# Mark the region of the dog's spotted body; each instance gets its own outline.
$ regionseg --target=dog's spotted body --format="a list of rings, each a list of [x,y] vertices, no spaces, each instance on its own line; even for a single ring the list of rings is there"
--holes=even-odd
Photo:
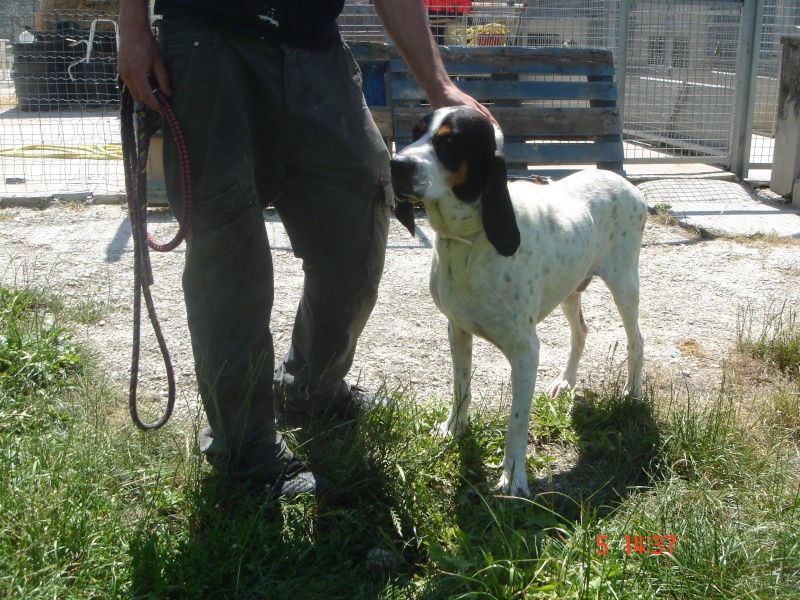
[[[478,111],[464,107],[441,109],[423,119],[414,130],[415,141],[392,159],[392,181],[398,201],[397,217],[413,232],[412,202],[423,201],[436,238],[430,276],[430,291],[436,305],[449,320],[449,335],[454,371],[454,403],[447,421],[440,426],[442,433],[457,437],[467,428],[470,397],[473,334],[494,343],[510,361],[512,373],[512,401],[500,490],[517,496],[530,495],[525,469],[528,426],[539,360],[536,324],[560,305],[570,325],[571,341],[567,363],[548,389],[552,398],[574,386],[588,328],[581,311],[581,295],[593,277],[600,277],[610,289],[626,330],[628,358],[626,393],[642,397],[643,340],[638,325],[639,290],[638,259],[648,209],[638,190],[617,174],[589,169],[545,186],[526,181],[508,182],[502,148],[502,134]]]

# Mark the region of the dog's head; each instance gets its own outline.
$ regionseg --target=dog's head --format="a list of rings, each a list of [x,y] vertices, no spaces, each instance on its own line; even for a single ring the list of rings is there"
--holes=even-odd
[[[488,239],[501,255],[512,256],[520,244],[520,236],[507,186],[507,171],[502,151],[503,135],[483,114],[471,107],[446,107],[426,116],[414,127],[412,144],[395,155],[391,162],[392,183],[398,203],[395,216],[414,234],[413,204],[420,201],[433,202],[450,195],[458,201],[471,204],[480,203],[482,223]]]

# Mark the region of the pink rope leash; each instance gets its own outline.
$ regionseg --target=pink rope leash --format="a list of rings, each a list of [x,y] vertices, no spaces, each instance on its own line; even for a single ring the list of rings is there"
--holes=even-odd
[[[152,297],[151,288],[153,280],[149,251],[168,252],[179,246],[186,236],[191,218],[191,176],[186,143],[173,110],[167,99],[159,89],[153,90],[162,110],[160,116],[141,102],[135,104],[129,90],[123,83],[121,91],[121,130],[127,201],[131,224],[134,249],[134,302],[133,337],[129,390],[129,409],[132,420],[139,429],[147,431],[158,429],[167,423],[174,409],[176,391],[174,371],[171,358],[158,319]],[[181,171],[182,212],[177,233],[171,241],[164,243],[157,243],[147,231],[147,189],[146,170],[151,138],[159,127],[162,118],[169,126],[177,147]],[[138,415],[137,397],[140,351],[141,323],[141,300],[144,296],[147,311],[165,364],[168,383],[168,398],[164,413],[153,423],[144,423]]]

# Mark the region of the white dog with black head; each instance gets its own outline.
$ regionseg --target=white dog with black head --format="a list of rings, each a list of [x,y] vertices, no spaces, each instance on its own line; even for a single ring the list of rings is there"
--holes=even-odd
[[[609,287],[627,334],[627,380],[624,393],[642,396],[643,341],[638,324],[639,302],[638,261],[648,207],[636,188],[619,175],[603,170],[585,170],[546,186],[523,180],[508,182],[500,132],[481,112],[464,106],[440,109],[422,120],[414,129],[414,142],[391,159],[392,181],[398,202],[396,216],[414,234],[413,204],[422,200],[436,237],[430,275],[430,291],[436,305],[447,318],[454,376],[454,401],[449,417],[440,427],[444,435],[460,436],[468,426],[473,335],[483,338],[497,346],[511,363],[512,401],[499,491],[523,497],[530,495],[526,471],[527,434],[539,360],[536,325],[560,304],[570,326],[570,352],[564,368],[548,388],[551,398],[574,387],[588,329],[582,314],[581,295],[595,276]]]

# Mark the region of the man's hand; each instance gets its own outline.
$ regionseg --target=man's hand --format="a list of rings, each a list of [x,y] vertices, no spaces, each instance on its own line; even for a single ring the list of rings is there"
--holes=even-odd
[[[120,76],[130,91],[134,100],[141,100],[153,110],[160,111],[160,106],[153,93],[154,84],[150,81],[155,78],[155,85],[167,96],[171,95],[168,75],[156,40],[149,23],[148,9],[146,0],[122,0],[120,8],[120,45],[118,57],[118,70]]]
[[[498,125],[495,119],[486,106],[476,100],[471,96],[463,92],[454,84],[449,85],[445,84],[438,95],[434,98],[432,93],[428,95],[432,110],[450,106],[468,106],[476,109],[482,112],[493,124]]]

